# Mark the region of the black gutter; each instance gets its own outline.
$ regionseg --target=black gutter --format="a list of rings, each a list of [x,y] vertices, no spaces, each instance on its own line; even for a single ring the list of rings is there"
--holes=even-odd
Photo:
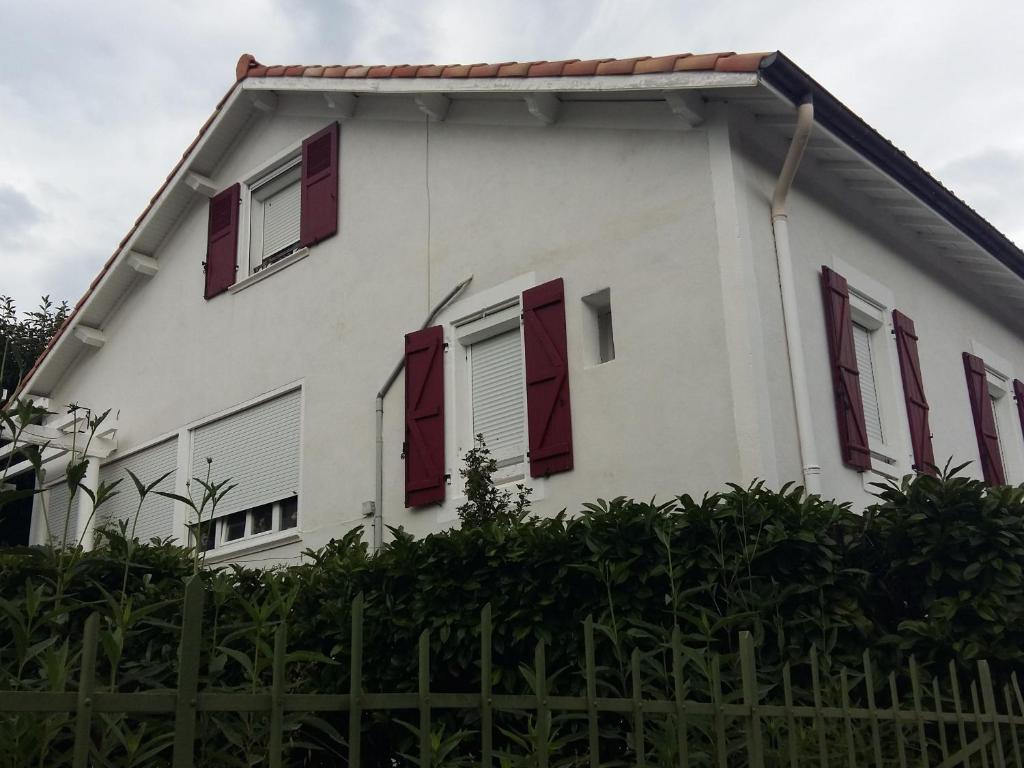
[[[765,81],[797,105],[809,95],[813,99],[815,121],[859,154],[883,170],[960,231],[1024,280],[1024,252],[998,230],[889,141],[881,135],[779,51],[762,59],[759,70]]]

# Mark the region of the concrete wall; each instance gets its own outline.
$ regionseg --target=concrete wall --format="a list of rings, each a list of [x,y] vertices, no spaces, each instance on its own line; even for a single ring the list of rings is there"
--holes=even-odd
[[[462,301],[508,286],[565,278],[576,469],[539,484],[534,510],[547,515],[595,498],[628,494],[646,498],[715,488],[741,473],[724,330],[723,288],[706,130],[683,132],[668,119],[648,125],[588,106],[586,122],[567,119],[549,128],[503,118],[504,102],[463,111],[457,103],[445,123],[427,123],[406,100],[383,98],[360,105],[360,116],[343,124],[341,143],[341,221],[338,235],[314,247],[308,257],[236,294],[202,299],[207,206],[198,200],[157,253],[161,272],[129,293],[103,329],[109,339],[102,349],[84,356],[52,393],[52,400],[118,410],[121,453],[293,382],[302,381],[304,402],[300,520],[303,540],[271,555],[280,560],[320,545],[360,522],[361,503],[374,495],[374,395],[403,352],[403,334],[420,326],[431,306],[469,273],[475,276]],[[224,188],[330,121],[329,114],[283,98],[281,109],[253,124],[213,176]],[[447,506],[407,512],[403,506],[403,381],[398,379],[385,406],[385,520],[422,534],[450,524],[459,486],[451,433],[449,459],[454,480]],[[585,366],[582,343],[587,317],[581,298],[605,287],[611,291],[617,359],[599,366]],[[454,320],[456,307],[440,321]]]
[[[862,506],[870,501],[868,483],[882,479],[876,472],[860,474],[841,465],[820,283],[820,267],[826,264],[847,277],[851,286],[877,283],[876,292],[888,295],[890,304],[915,320],[924,385],[929,402],[935,457],[940,467],[951,457],[955,463],[972,462],[966,471],[980,478],[979,457],[961,354],[971,351],[1012,378],[1024,376],[1024,322],[957,275],[947,256],[896,226],[884,212],[848,190],[808,155],[802,164],[789,204],[789,224],[798,294],[802,297],[799,309],[812,401],[812,412],[825,494]],[[771,393],[780,478],[798,480],[801,474],[779,298],[778,277],[770,225],[770,198],[786,145],[764,146],[764,131],[757,132],[741,115],[736,115],[745,204],[748,209],[767,359],[773,361],[766,385]],[[887,328],[875,350],[889,368],[879,380],[880,395],[891,403],[883,426],[892,433],[904,452],[891,475],[910,471],[909,434],[894,341]],[[1008,482],[1024,483],[1024,441],[1012,396],[996,404]]]

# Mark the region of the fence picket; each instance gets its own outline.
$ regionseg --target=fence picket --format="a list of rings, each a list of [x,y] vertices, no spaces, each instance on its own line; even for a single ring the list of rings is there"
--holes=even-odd
[[[363,622],[363,593],[359,593],[353,601],[351,609],[351,644],[350,669],[350,701],[348,734],[349,738],[349,768],[360,768],[361,760],[361,739],[362,689]]]
[[[747,745],[750,768],[764,768],[764,754],[760,715],[758,709],[758,702],[759,698],[757,674],[752,635],[747,631],[742,631],[740,635],[740,651],[741,673],[744,703],[749,709],[749,714],[747,720]]]
[[[1008,728],[1011,736],[1011,740],[1014,756],[1014,760],[1016,768],[1022,768],[1021,763],[1021,754],[1017,731],[1017,724],[1012,697],[1009,685],[1003,685],[1004,701],[1008,719]]]
[[[842,712],[844,720],[844,727],[847,745],[847,753],[849,768],[857,768],[856,762],[853,727],[850,711],[849,691],[847,671],[844,667],[840,672],[840,678],[842,705]]]
[[[95,686],[95,670],[98,639],[99,615],[93,612],[86,621],[84,626],[79,685],[76,703],[76,720],[73,750],[73,768],[86,768],[91,744],[91,727],[93,707],[93,697]]]
[[[675,626],[672,633],[673,676],[674,692],[674,701],[677,725],[676,729],[677,741],[677,750],[680,768],[687,768],[689,764],[689,756],[687,726],[687,708],[685,698],[683,659],[681,640],[681,633],[679,627]]]
[[[898,690],[895,674],[891,672],[888,679],[889,683],[891,702],[891,709],[894,725],[896,738],[898,759],[900,768],[907,768],[906,752],[904,738],[903,726],[900,718],[901,712]]]
[[[985,711],[991,721],[991,725],[993,732],[993,756],[996,768],[1006,768],[1005,758],[998,717],[998,713],[991,674],[988,662],[981,659],[978,663],[978,668]]]
[[[200,651],[202,632],[202,617],[205,594],[200,579],[194,575],[188,582],[184,591],[183,615],[179,656],[178,680],[175,711],[175,722],[172,763],[173,768],[193,768]]]
[[[712,659],[711,673],[712,683],[712,699],[717,761],[719,768],[727,768],[727,745],[724,714],[724,700],[721,687],[721,664],[719,655],[715,654]]]
[[[933,679],[933,696],[939,740],[940,752],[942,761],[946,761],[949,757],[946,727],[942,705],[941,691],[937,674]]]
[[[536,729],[535,727],[537,762],[538,768],[547,768],[548,764],[549,728],[550,723],[547,693],[546,666],[544,642],[542,638],[536,645],[534,669],[536,687],[535,691],[536,699]]]
[[[863,655],[864,675],[864,682],[868,705],[870,726],[872,738],[872,747],[876,768],[883,768],[883,762],[877,708],[876,709],[874,681],[869,651],[865,650]]]
[[[922,713],[922,702],[920,692],[920,685],[918,669],[915,658],[911,656],[909,660],[909,669],[911,681],[912,701],[917,729],[922,768],[929,768],[928,745]]]
[[[979,741],[982,745],[980,753],[982,768],[989,768],[988,750],[984,722],[982,715],[982,710],[979,702],[978,691],[976,682],[972,682],[970,688],[973,710],[973,721],[975,722]]]
[[[429,630],[424,629],[419,638],[418,655],[418,688],[420,759],[419,761],[421,768],[430,768],[431,762],[431,716],[430,693],[430,672],[429,659],[430,647]]]
[[[593,622],[592,616],[588,615],[584,623],[585,661],[586,697],[588,728],[589,760],[591,768],[599,768],[600,764],[598,719],[596,699],[597,695],[596,684],[595,652]]]
[[[492,768],[492,722],[493,716],[492,703],[492,637],[491,604],[487,603],[481,611],[481,762],[482,768]]]
[[[815,728],[818,742],[819,764],[822,768],[828,768],[829,762],[826,735],[825,721],[822,712],[822,696],[817,649],[812,646],[810,657],[812,676],[813,697],[815,712]]]
[[[790,663],[786,661],[782,670],[785,715],[787,724],[787,750],[790,768],[798,768],[796,722],[793,710],[793,698]]]
[[[962,749],[967,746],[966,724],[961,699],[958,676],[955,662],[951,660],[949,663],[949,669],[953,699],[959,739]],[[964,768],[970,768],[971,763],[970,756],[966,755],[963,762]]]
[[[631,670],[634,750],[636,757],[635,765],[639,768],[644,768],[646,759],[646,746],[643,707],[642,692],[642,683],[640,665],[640,648],[634,648],[632,653],[630,666]]]
[[[282,762],[283,744],[283,733],[286,680],[286,651],[287,633],[286,624],[282,620],[275,632],[272,667],[272,702],[270,732],[269,763],[270,768],[280,768]]]

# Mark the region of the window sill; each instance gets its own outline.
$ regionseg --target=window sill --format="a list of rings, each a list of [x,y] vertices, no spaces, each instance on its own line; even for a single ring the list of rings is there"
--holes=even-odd
[[[302,537],[298,529],[289,529],[289,530],[259,535],[228,544],[206,553],[204,561],[208,565],[214,565],[228,562],[240,557],[280,547],[300,541]]]
[[[299,261],[308,256],[310,251],[308,247],[303,247],[262,270],[236,283],[228,288],[229,293],[237,293],[253,285]]]

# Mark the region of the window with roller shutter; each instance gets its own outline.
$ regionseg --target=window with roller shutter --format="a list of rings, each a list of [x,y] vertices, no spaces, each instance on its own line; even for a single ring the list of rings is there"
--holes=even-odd
[[[207,256],[204,266],[206,277],[205,297],[210,300],[235,284],[238,264],[243,264],[243,277],[259,273],[305,247],[310,247],[336,234],[339,220],[339,125],[334,122],[306,139],[291,156],[276,160],[273,165],[249,178],[244,185],[236,184],[213,198],[210,203]],[[248,239],[239,258],[239,226]]]
[[[296,389],[195,428],[191,434],[190,476],[206,479],[208,475],[213,482],[229,481],[234,487],[223,498],[214,514],[211,548],[217,548],[234,541],[283,532],[298,525],[294,516],[298,510],[301,450],[301,422],[302,392]],[[193,526],[196,520],[187,520]]]
[[[174,501],[160,495],[155,491],[174,492],[175,485],[177,454],[177,438],[172,438],[161,443],[104,464],[100,467],[99,476],[100,481],[109,485],[119,482],[116,489],[118,493],[110,497],[97,509],[95,527],[117,527],[122,521],[127,523],[127,532],[131,534],[133,523],[135,536],[143,543],[153,538],[163,539],[176,535],[173,529]],[[140,509],[138,492],[128,472],[132,472],[145,486],[165,477],[145,498]]]
[[[526,432],[523,369],[523,354],[520,331],[516,328],[478,341],[469,347],[473,435],[482,435],[499,470],[520,465],[524,462]]]

